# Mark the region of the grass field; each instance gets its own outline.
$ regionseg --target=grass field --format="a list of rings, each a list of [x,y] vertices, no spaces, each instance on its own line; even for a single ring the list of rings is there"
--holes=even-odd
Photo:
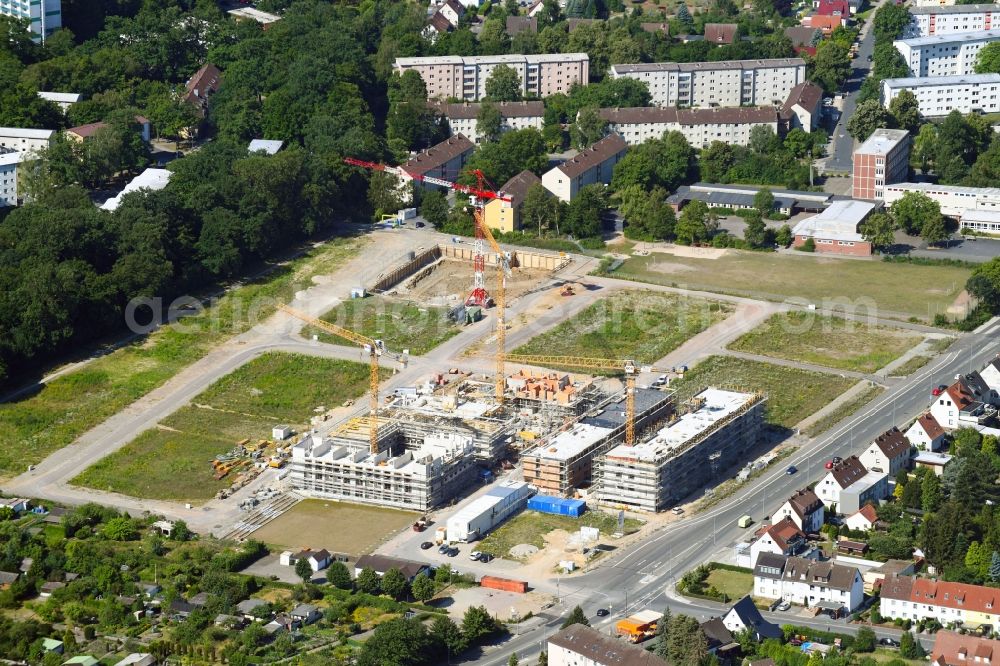
[[[802,431],[809,437],[816,437],[869,403],[883,393],[885,389],[877,385],[868,387],[851,400],[842,404],[826,416],[814,422]]]
[[[577,532],[581,526],[597,527],[603,535],[609,535],[617,531],[617,517],[606,513],[588,511],[579,518],[540,513],[533,511],[526,511],[509,520],[477,545],[476,549],[500,557],[510,558],[509,549],[520,544],[532,544],[539,548],[544,547],[543,535],[559,528],[569,532]],[[636,531],[644,523],[634,519],[625,519],[625,530],[627,534]]]
[[[854,384],[855,380],[838,376],[786,367],[728,356],[711,356],[686,373],[683,379],[672,382],[672,387],[676,389],[678,402],[685,400],[706,386],[731,387],[758,390],[767,394],[766,419],[770,424],[790,428],[826,405]]]
[[[773,315],[761,325],[731,343],[729,349],[863,373],[873,373],[899,357],[922,340],[922,335],[909,331],[848,320],[840,317],[821,316],[807,312],[787,312]]]
[[[383,340],[391,351],[400,352],[405,348],[415,355],[424,354],[459,332],[461,328],[448,320],[446,308],[419,306],[410,302],[373,297],[349,300],[323,315],[321,319],[369,337]],[[306,327],[302,334],[310,337],[315,334],[321,341],[336,344],[346,344],[343,339],[312,327]]]
[[[279,549],[296,549],[307,546],[358,556],[371,552],[387,537],[412,523],[418,517],[415,513],[391,509],[320,500],[304,500],[276,519],[253,533],[253,538],[275,546]]]
[[[519,354],[553,354],[615,359],[633,358],[643,363],[652,363],[674,350],[690,338],[727,317],[733,309],[730,304],[644,290],[627,290],[602,298],[575,316],[543,334],[533,338],[513,352]]]
[[[713,587],[720,592],[726,594],[729,599],[737,600],[753,592],[753,574],[748,572],[740,572],[713,568],[705,582],[705,588]]]
[[[851,261],[835,258],[811,257],[731,250],[718,259],[684,258],[655,252],[650,255],[630,258],[613,275],[617,277],[780,301],[794,297],[824,308],[856,308],[858,312],[867,313],[874,309],[882,316],[904,319],[912,316],[929,323],[935,314],[944,312],[962,290],[971,272],[969,268],[950,266],[933,266],[875,261]]]
[[[272,313],[276,304],[290,299],[294,293],[311,285],[313,277],[333,271],[358,251],[366,240],[338,238],[271,272],[265,277],[231,290],[198,315],[187,317],[177,324],[160,329],[142,341],[126,346],[46,384],[37,393],[0,406],[0,478],[17,474],[73,441],[80,435],[160,385],[228,338],[243,332]],[[247,316],[253,310],[256,317]]]
[[[914,355],[909,359],[895,369],[890,374],[893,376],[897,376],[904,377],[909,375],[923,367],[931,360],[930,357],[923,355]]]
[[[214,456],[229,451],[239,440],[269,438],[272,426],[279,422],[303,428],[316,406],[332,407],[367,391],[368,367],[362,364],[283,353],[269,353],[255,359],[218,381],[194,398],[191,405],[181,408],[116,452],[94,464],[74,479],[73,484],[145,498],[184,501],[202,501],[210,499],[218,490],[231,484],[235,474],[216,482],[209,462]]]

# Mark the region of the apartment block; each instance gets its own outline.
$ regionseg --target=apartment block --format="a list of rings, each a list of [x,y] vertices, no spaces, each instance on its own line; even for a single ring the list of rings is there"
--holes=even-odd
[[[522,228],[521,207],[525,200],[529,189],[536,184],[541,184],[541,179],[530,171],[525,170],[515,176],[500,187],[499,192],[508,197],[509,201],[498,199],[489,200],[484,207],[484,221],[490,228],[505,232],[518,231]]]
[[[651,513],[664,510],[705,484],[719,481],[723,472],[738,461],[756,445],[762,428],[765,397],[759,394],[707,388],[684,405],[687,411],[660,429],[649,439],[631,446],[619,445],[598,458],[594,475],[598,500],[603,503]]]
[[[4,153],[0,152],[0,208],[15,206],[19,205],[19,195],[18,172],[19,165],[24,158],[25,153],[19,152],[14,152]]]
[[[474,144],[462,134],[457,134],[423,151],[406,162],[401,168],[415,178],[414,185],[419,186],[424,185],[418,178],[427,176],[452,181],[457,180],[464,166],[474,150]],[[439,187],[427,183],[426,187]]]
[[[952,6],[956,4],[956,0],[914,0],[912,7],[929,7]]]
[[[863,580],[857,568],[826,561],[817,561],[800,557],[787,557],[770,553],[761,553],[754,567],[754,596],[765,599],[782,599],[808,607],[837,612],[844,610],[852,612],[863,603]]]
[[[1000,39],[1000,28],[966,33],[941,34],[897,40],[892,42],[905,61],[912,77],[941,76],[960,76],[974,74],[977,57],[980,50],[989,43]]]
[[[1000,622],[1000,589],[963,583],[939,581],[931,579],[900,575],[886,576],[882,585],[880,599],[880,613],[884,618],[916,621],[934,619],[944,625],[959,625],[972,630],[986,624],[993,628]]]
[[[566,53],[560,54],[521,55],[416,57],[396,58],[393,71],[400,74],[408,70],[417,71],[423,79],[430,99],[441,99],[456,98],[464,100],[477,100],[485,97],[485,85],[496,66],[505,65],[516,71],[522,84],[522,95],[544,97],[557,93],[567,93],[573,84],[587,84],[589,80],[589,56],[585,53]]]
[[[49,146],[55,134],[55,130],[4,127],[0,127],[0,151],[14,151],[27,152],[43,150]]]
[[[940,34],[949,34],[990,30],[993,26],[1000,26],[1000,5],[992,4],[976,4],[972,5],[956,5],[944,6],[936,5],[910,7],[911,20],[904,32],[904,37],[922,37]]]
[[[541,131],[544,119],[544,104],[540,101],[521,101],[495,104],[501,116],[501,132],[531,128]],[[451,135],[462,134],[478,145],[484,137],[478,131],[478,116],[483,104],[466,102],[455,104],[437,104],[432,106],[448,121]]]
[[[647,83],[654,105],[669,107],[725,107],[781,105],[794,87],[806,81],[806,64],[802,58],[771,59],[688,63],[649,63],[612,65],[608,74],[613,78],[631,78]]]
[[[580,624],[573,624],[551,636],[547,643],[547,662],[549,666],[667,666],[667,662],[653,653],[627,641],[605,635],[596,629]]]
[[[567,202],[575,198],[580,189],[588,185],[599,183],[607,184],[611,182],[614,167],[625,155],[628,147],[625,141],[620,135],[613,133],[542,175],[542,185],[561,200]]]
[[[45,38],[49,36],[52,32],[61,27],[61,0],[0,0],[0,15],[29,21],[30,32],[36,35],[35,39],[44,43]]]
[[[892,100],[904,90],[908,90],[913,93],[917,101],[921,115],[928,117],[939,117],[948,115],[951,111],[956,110],[963,114],[972,113],[1000,113],[1000,74],[990,74],[972,74],[961,76],[938,76],[885,79],[882,83],[881,100],[884,107],[888,108]]]
[[[885,186],[883,202],[888,207],[909,192],[916,192],[924,194],[939,204],[942,214],[959,220],[970,211],[1000,211],[1000,188],[983,188],[921,183],[900,182]]]
[[[650,139],[660,139],[666,131],[680,131],[692,146],[705,148],[715,141],[736,145],[748,145],[751,130],[758,126],[769,127],[778,135],[783,125],[775,107],[735,107],[712,109],[680,109],[669,107],[639,107],[635,108],[607,108],[598,110],[600,117],[608,121],[609,129],[621,135],[629,146],[641,144]]]
[[[316,497],[420,511],[426,511],[443,504],[474,480],[476,473],[472,438],[451,433],[428,436],[420,449],[395,455],[388,449],[373,455],[366,450],[333,445],[329,440],[308,435],[292,447],[290,477],[293,488]]]
[[[852,196],[857,199],[879,200],[883,198],[885,185],[903,181],[907,178],[909,166],[910,140],[909,134],[906,130],[878,129],[853,153],[853,169]]]

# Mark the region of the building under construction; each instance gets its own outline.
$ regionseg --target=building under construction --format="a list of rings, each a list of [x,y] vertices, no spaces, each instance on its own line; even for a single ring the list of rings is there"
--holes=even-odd
[[[760,394],[708,388],[681,406],[680,415],[661,428],[650,438],[633,446],[618,445],[596,459],[594,472],[596,495],[600,503],[626,509],[649,512],[662,511],[706,484],[716,481],[719,473],[743,458],[758,442],[762,426],[765,398]]]
[[[359,447],[337,445],[334,438],[310,434],[301,439],[292,449],[290,480],[295,489],[317,497],[421,511],[426,511],[445,503],[475,480],[476,471],[471,438],[454,433],[440,433],[427,436],[418,450],[408,450],[394,456],[390,448],[375,454],[370,453],[367,446]]]
[[[522,455],[524,480],[537,487],[545,494],[567,495],[591,482],[594,459],[623,440],[625,435],[626,409],[625,400],[612,401],[606,401],[566,428],[549,436],[537,447]],[[669,417],[674,412],[673,393],[651,389],[636,389],[635,427],[637,432]]]

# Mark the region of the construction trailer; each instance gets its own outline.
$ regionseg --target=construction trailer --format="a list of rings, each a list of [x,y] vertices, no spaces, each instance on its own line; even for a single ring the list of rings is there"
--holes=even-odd
[[[624,439],[626,428],[626,403],[624,399],[613,401],[606,400],[568,428],[547,437],[535,448],[522,455],[524,479],[548,494],[563,496],[571,494],[576,489],[591,483],[593,476],[593,463],[596,458]],[[656,422],[666,420],[674,411],[673,393],[650,389],[637,389],[635,399],[636,408],[635,431],[640,432]]]
[[[742,461],[752,450],[759,440],[763,424],[765,396],[756,393],[707,388],[682,406],[683,414],[655,432],[652,437],[631,447],[620,445],[609,450],[598,458],[595,465],[595,495],[600,504],[650,513],[664,510],[706,484],[718,482],[726,469]]]
[[[658,623],[662,618],[664,614],[650,610],[643,610],[617,622],[616,625],[616,630],[619,636],[623,637],[633,643],[638,643],[652,637],[656,634]]]
[[[508,481],[493,487],[484,495],[472,501],[448,519],[447,524],[448,541],[465,543],[479,540],[507,519],[524,508],[529,498],[534,491],[526,482]]]

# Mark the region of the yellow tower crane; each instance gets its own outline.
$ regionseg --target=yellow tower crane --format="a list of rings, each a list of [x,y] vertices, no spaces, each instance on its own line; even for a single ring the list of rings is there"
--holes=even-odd
[[[631,446],[635,444],[635,400],[636,378],[640,372],[672,372],[650,366],[640,366],[637,361],[629,359],[601,359],[573,356],[507,354],[505,359],[510,362],[547,367],[569,366],[585,369],[614,370],[622,371],[625,375],[626,391],[626,422],[625,441],[626,445]]]
[[[306,314],[287,305],[282,305],[278,308],[292,316],[297,318],[310,325],[359,345],[363,350],[369,354],[370,366],[370,416],[369,431],[370,451],[373,455],[378,453],[377,428],[377,415],[379,395],[379,358],[387,352],[383,341],[365,336]],[[393,354],[395,358],[405,365],[406,361],[406,354],[399,355]]]

